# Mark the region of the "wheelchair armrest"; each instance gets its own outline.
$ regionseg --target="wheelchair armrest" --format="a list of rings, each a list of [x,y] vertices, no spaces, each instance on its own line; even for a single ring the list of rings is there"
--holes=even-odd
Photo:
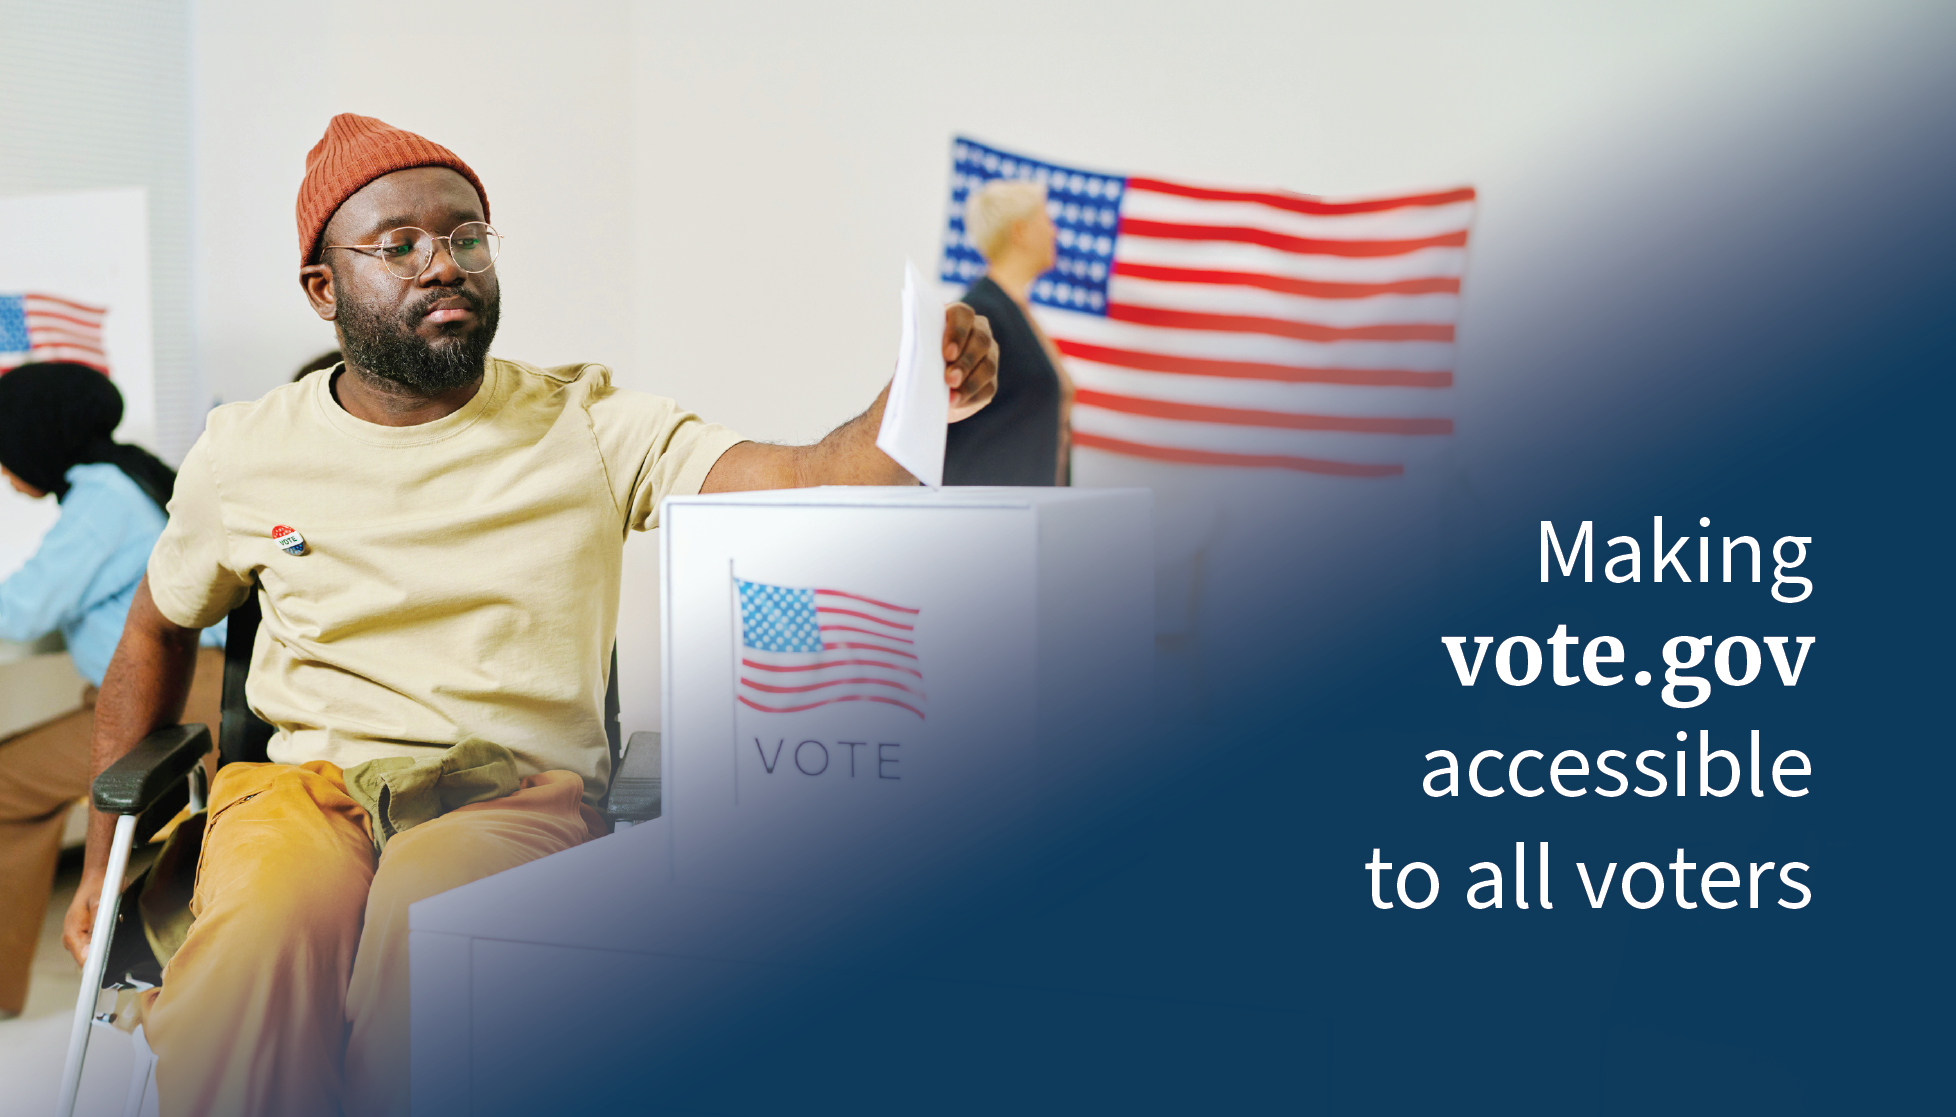
[[[140,814],[149,809],[199,765],[212,746],[209,729],[204,724],[190,724],[158,729],[94,779],[92,796],[94,807],[106,814]]]
[[[662,812],[660,735],[656,732],[639,732],[631,735],[625,754],[616,771],[612,775],[605,813],[612,821],[638,822],[658,818]]]

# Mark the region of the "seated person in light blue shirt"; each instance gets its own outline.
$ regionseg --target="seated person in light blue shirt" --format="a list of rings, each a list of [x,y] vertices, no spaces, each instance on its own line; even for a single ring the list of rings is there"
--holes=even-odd
[[[176,479],[168,466],[140,448],[111,440],[124,411],[121,396],[105,374],[80,364],[44,363],[20,366],[0,376],[0,471],[14,488],[36,499],[52,494],[60,501],[60,517],[27,564],[0,584],[0,639],[29,642],[59,630],[78,671],[99,688],[120,639],[130,604],[166,518],[164,509]],[[82,710],[0,742],[0,1020],[23,1009],[34,950],[54,877],[62,825],[71,803],[87,793],[93,723],[92,690]],[[214,651],[202,655],[184,719],[216,726],[222,662]]]
[[[119,640],[127,610],[162,527],[175,473],[140,447],[113,442],[111,435],[124,410],[120,395],[105,375],[79,363],[26,364],[0,377],[0,469],[14,489],[36,498],[52,494],[61,502],[61,516],[26,565],[0,585],[0,638],[27,643],[59,629],[79,672],[98,687]]]

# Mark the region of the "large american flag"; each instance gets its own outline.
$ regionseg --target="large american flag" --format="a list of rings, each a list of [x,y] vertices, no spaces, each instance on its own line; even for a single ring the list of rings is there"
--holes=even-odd
[[[1462,188],[1393,197],[1335,201],[1279,190],[1222,189],[1163,179],[1106,174],[1053,164],[962,138],[954,140],[950,206],[939,279],[961,288],[983,273],[984,261],[964,231],[963,210],[970,191],[998,178],[1032,179],[1047,185],[1049,211],[1058,229],[1057,263],[1031,289],[1036,318],[1064,356],[1077,389],[1072,417],[1074,445],[1173,462],[1283,468],[1332,475],[1373,477],[1403,474],[1409,439],[1452,434],[1445,391],[1453,384],[1455,325],[1476,192]]]
[[[108,308],[41,293],[0,294],[0,372],[29,362],[70,361],[109,371],[101,330]]]
[[[916,633],[919,610],[840,590],[787,587],[736,579],[740,609],[738,700],[749,707],[767,713],[793,713],[841,702],[876,702],[898,707],[925,718],[926,698]]]

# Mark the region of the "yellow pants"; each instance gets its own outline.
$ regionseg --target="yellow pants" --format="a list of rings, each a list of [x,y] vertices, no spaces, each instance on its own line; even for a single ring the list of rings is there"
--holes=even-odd
[[[95,690],[89,687],[82,710],[0,743],[0,1016],[16,1014],[24,1007],[33,960],[55,875],[62,829],[72,803],[89,793]],[[222,653],[214,648],[200,650],[184,722],[203,722],[217,733],[222,677]]]
[[[339,766],[315,761],[304,765],[232,764],[218,772],[192,906],[193,926],[143,1013],[147,1040],[158,1054],[157,1087],[164,1117],[210,1117],[405,1114],[409,1111],[409,1007],[408,908],[413,902],[601,836],[601,818],[582,802],[582,778],[560,770],[526,778],[513,795],[460,808],[391,839],[381,857],[374,856],[366,812],[348,796]]]

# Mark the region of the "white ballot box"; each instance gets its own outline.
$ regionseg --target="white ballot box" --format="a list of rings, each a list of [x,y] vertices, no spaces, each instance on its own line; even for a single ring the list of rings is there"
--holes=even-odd
[[[415,1113],[522,1113],[550,1103],[562,1086],[545,1075],[533,1096],[494,1067],[587,1064],[594,1033],[619,1020],[637,1045],[678,1041],[707,1019],[733,1011],[785,965],[876,967],[879,913],[944,880],[984,877],[990,860],[1088,798],[1127,761],[1152,701],[1154,574],[1150,495],[1145,490],[834,488],[672,498],[662,507],[662,818],[418,903],[410,913]],[[621,616],[620,642],[648,637]]]
[[[1148,494],[1141,490],[834,488],[672,499],[664,510],[664,739],[675,882],[828,896],[881,889],[984,848],[991,835],[1026,821],[1116,748],[1147,701],[1152,658],[1153,568]]]

